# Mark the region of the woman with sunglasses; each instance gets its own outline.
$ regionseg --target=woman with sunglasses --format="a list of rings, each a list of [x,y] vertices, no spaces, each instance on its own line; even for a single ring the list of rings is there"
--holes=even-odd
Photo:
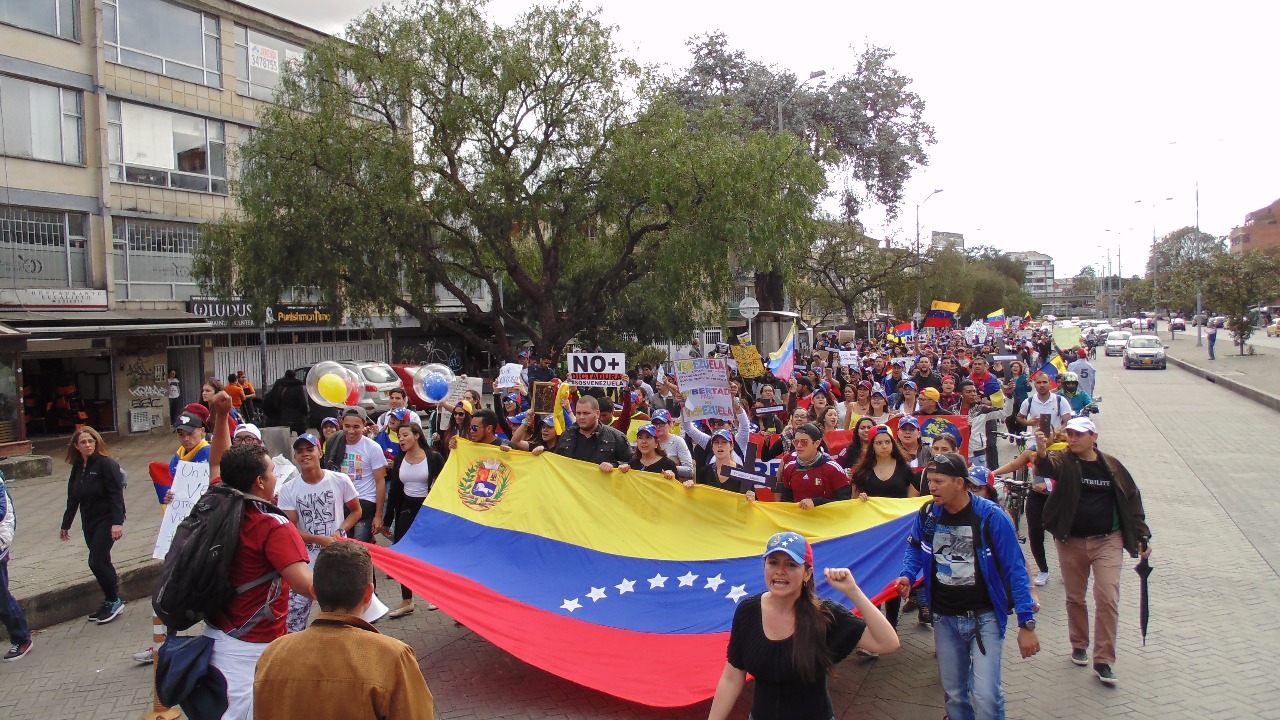
[[[852,469],[866,453],[866,451],[870,444],[870,432],[877,425],[872,418],[864,416],[857,421],[850,443],[836,455],[835,459],[843,468]]]
[[[466,438],[473,408],[472,404],[464,399],[456,404],[452,410],[448,426],[444,432],[435,434],[435,448],[446,461],[449,455],[451,442],[458,437]]]
[[[786,462],[779,473],[779,488],[782,502],[797,502],[800,508],[807,510],[835,500],[847,500],[853,498],[849,479],[842,466],[820,449],[822,430],[812,423],[806,423],[797,430],[794,440],[795,456]]]

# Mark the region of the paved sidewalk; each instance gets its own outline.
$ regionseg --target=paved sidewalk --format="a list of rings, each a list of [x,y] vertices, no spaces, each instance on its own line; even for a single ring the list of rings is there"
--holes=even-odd
[[[1274,341],[1267,339],[1264,331],[1257,331],[1246,345],[1253,347],[1254,355],[1240,355],[1238,346],[1232,345],[1230,332],[1220,330],[1215,348],[1216,360],[1209,360],[1207,342],[1201,347],[1196,347],[1196,334],[1194,330],[1184,333],[1176,333],[1171,341],[1167,332],[1162,332],[1160,336],[1167,346],[1167,352],[1172,364],[1224,387],[1255,402],[1259,402],[1275,410],[1280,410],[1280,347],[1273,347]]]

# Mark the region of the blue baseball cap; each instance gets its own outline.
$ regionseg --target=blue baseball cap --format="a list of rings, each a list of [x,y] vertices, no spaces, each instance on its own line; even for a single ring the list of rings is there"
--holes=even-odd
[[[553,415],[545,415],[542,421],[543,426],[554,428],[555,426],[555,419]]]
[[[339,428],[340,424],[338,419],[330,416],[322,419],[320,425],[322,429],[326,424],[329,424]]]
[[[970,465],[968,479],[970,483],[978,487],[986,486],[995,487],[994,477],[990,470],[986,467],[977,465]]]
[[[293,446],[295,450],[297,449],[299,444],[304,442],[316,447],[320,447],[321,443],[317,436],[309,432],[301,435],[294,441]]]
[[[390,418],[391,417],[402,421],[406,419],[408,413],[407,409],[399,408],[389,411]]]
[[[783,552],[798,563],[802,563],[811,566],[813,562],[812,548],[806,538],[795,532],[785,531],[773,535],[768,541],[762,557],[767,557],[776,552]]]
[[[715,438],[720,438],[732,444],[733,442],[733,438],[730,432],[725,429],[720,429],[712,433],[708,442],[712,442]]]
[[[513,402],[518,404],[521,400],[521,396],[516,393],[511,393],[503,397],[505,401]]]
[[[652,437],[656,438],[656,428],[653,423],[648,423],[639,427],[637,431],[637,436],[642,433],[648,434]]]
[[[899,422],[898,428],[900,429],[905,426],[909,426],[919,430],[920,428],[920,424],[917,418],[913,416],[904,416]]]
[[[670,424],[671,420],[671,414],[665,409],[657,409],[652,414],[651,419],[652,423],[657,424],[657,423]]]

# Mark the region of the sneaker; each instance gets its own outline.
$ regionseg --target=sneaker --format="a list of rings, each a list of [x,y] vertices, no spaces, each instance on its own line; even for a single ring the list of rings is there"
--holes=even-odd
[[[21,645],[13,644],[8,651],[3,657],[3,662],[12,662],[20,659],[30,652],[33,646],[33,639],[29,637],[26,642]]]
[[[1046,585],[1049,579],[1050,575],[1047,571],[1042,571],[1037,574],[1034,581],[1034,585],[1042,587]]]
[[[1071,655],[1071,661],[1078,666],[1088,666],[1088,652],[1084,649],[1073,649]]]
[[[132,655],[132,659],[139,664],[149,664],[153,663],[154,657],[154,646],[141,652]]]
[[[428,611],[432,611],[439,610],[437,606],[430,602],[427,602],[425,609]]]
[[[414,612],[415,606],[412,601],[404,601],[401,605],[390,611],[386,616],[393,619],[403,617]]]
[[[860,647],[856,649],[856,653],[861,656],[871,659],[875,659],[879,658],[879,654],[869,650]]]
[[[100,617],[109,611],[109,603],[104,602],[99,608],[85,618],[89,622],[98,622]]]
[[[106,602],[100,611],[97,621],[98,624],[106,624],[111,622],[119,616],[123,612],[124,603],[118,599],[117,600]]]
[[[1095,663],[1093,667],[1095,674],[1102,683],[1109,686],[1113,686],[1117,684],[1118,680],[1109,664]]]

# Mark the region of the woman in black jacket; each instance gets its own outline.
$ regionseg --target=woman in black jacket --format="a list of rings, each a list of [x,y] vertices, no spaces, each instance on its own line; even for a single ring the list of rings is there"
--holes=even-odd
[[[104,601],[99,610],[89,616],[89,620],[102,624],[110,623],[122,612],[123,604],[118,593],[118,577],[111,560],[112,545],[123,537],[123,524],[125,519],[124,476],[119,464],[108,456],[107,447],[97,431],[87,426],[74,432],[65,457],[72,468],[68,483],[68,498],[60,532],[61,541],[69,541],[71,525],[76,513],[80,512],[84,537],[89,550],[88,565],[102,589]]]

